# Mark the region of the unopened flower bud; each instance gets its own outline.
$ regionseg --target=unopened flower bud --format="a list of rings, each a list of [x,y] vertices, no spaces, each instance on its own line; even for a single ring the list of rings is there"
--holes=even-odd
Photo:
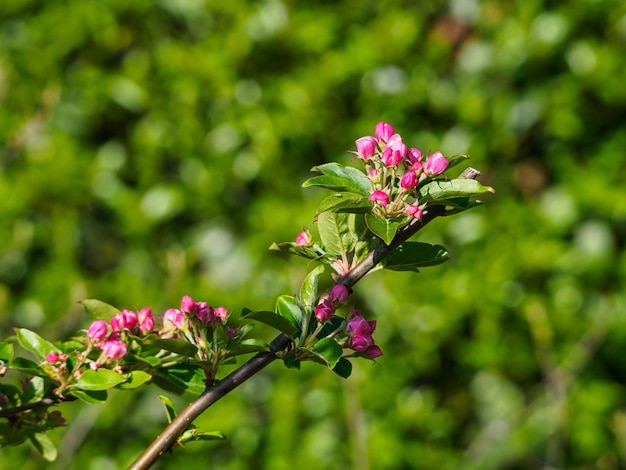
[[[151,310],[148,306],[140,310],[137,316],[138,316],[139,328],[142,334],[146,334],[150,332],[154,329],[154,318]]]
[[[370,195],[369,200],[378,204],[382,206],[385,206],[389,204],[389,197],[386,192],[385,192],[381,190],[376,190]]]
[[[209,306],[206,302],[197,302],[195,308],[197,312],[197,318],[203,323],[208,323],[212,321],[214,317],[214,312],[213,308]]]
[[[48,364],[54,364],[58,362],[59,360],[59,355],[58,353],[53,351],[54,352],[51,352],[45,356],[45,359]]]
[[[127,352],[127,347],[123,340],[116,339],[111,339],[103,342],[100,346],[105,356],[112,359],[119,359],[123,357]]]
[[[307,231],[302,231],[297,235],[295,240],[297,245],[304,246],[311,245],[311,236],[309,232]]]
[[[442,153],[438,151],[428,157],[424,165],[424,173],[428,176],[434,176],[443,173],[447,167],[450,162],[444,157]]]
[[[102,341],[108,334],[108,325],[106,321],[102,320],[96,320],[92,322],[87,331],[87,335],[92,341],[97,342]]]
[[[326,298],[321,301],[318,304],[315,308],[315,315],[318,320],[323,323],[329,320],[332,316],[334,312],[334,307],[329,299]]]
[[[180,306],[180,310],[185,313],[196,313],[196,305],[195,301],[189,296],[187,295],[182,298]]]
[[[423,214],[423,210],[418,206],[414,205],[408,205],[406,208],[406,214],[417,219],[421,219]]]
[[[222,306],[216,307],[213,311],[214,316],[219,319],[223,322],[228,318],[228,309]]]
[[[415,172],[416,171],[407,171],[402,177],[400,182],[400,186],[405,189],[413,189],[418,183],[418,178]]]
[[[390,124],[383,122],[379,122],[375,128],[375,133],[376,139],[380,142],[387,142],[394,133],[394,128]]]
[[[375,155],[376,149],[376,138],[369,136],[364,136],[355,141],[358,157],[366,161]]]
[[[349,296],[349,292],[348,288],[344,285],[340,284],[336,284],[331,290],[330,295],[331,301],[338,302],[342,303],[346,301],[347,297]]]

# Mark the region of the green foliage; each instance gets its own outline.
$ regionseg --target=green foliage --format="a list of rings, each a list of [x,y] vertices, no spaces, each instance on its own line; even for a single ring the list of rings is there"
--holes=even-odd
[[[340,158],[381,119],[390,122],[420,149],[469,154],[484,183],[499,189],[488,205],[428,227],[421,242],[447,247],[451,261],[419,274],[376,272],[353,293],[377,320],[384,355],[375,366],[358,364],[347,382],[303,364],[300,372],[268,370],[275,384],[269,393],[265,376],[211,411],[199,427],[211,429],[216,422],[231,439],[228,445],[192,446],[170,457],[166,467],[233,469],[301,467],[305,470],[336,468],[531,468],[539,463],[556,468],[620,468],[625,462],[624,376],[624,272],[626,139],[623,52],[626,41],[624,4],[620,1],[508,2],[279,2],[113,1],[109,2],[8,0],[0,3],[0,327],[5,339],[16,327],[45,332],[46,338],[59,339],[90,323],[76,300],[95,297],[120,306],[150,305],[161,312],[187,292],[238,308],[272,309],[277,294],[295,293],[311,267],[306,260],[288,262],[265,249],[273,240],[290,240],[309,223],[321,200],[334,197],[298,186],[310,176],[304,170]],[[57,464],[46,464],[24,447],[2,450],[0,468],[125,468],[163,427],[149,395],[110,391],[114,405],[92,422],[93,405],[63,409],[70,423],[79,413],[86,426],[75,431],[85,438],[79,449],[62,440],[62,432],[49,434],[60,450]],[[371,204],[357,198],[345,204],[355,213]],[[322,256],[311,247],[292,247],[313,259]]]

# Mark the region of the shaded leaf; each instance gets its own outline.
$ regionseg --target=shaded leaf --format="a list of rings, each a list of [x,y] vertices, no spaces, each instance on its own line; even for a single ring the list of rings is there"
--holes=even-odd
[[[416,271],[420,267],[434,266],[443,263],[449,259],[447,250],[442,246],[419,242],[406,242],[402,244],[385,259],[381,263],[384,268],[397,271]]]
[[[51,462],[57,459],[57,450],[54,444],[50,438],[46,434],[42,433],[37,433],[30,436],[30,441],[34,446],[40,453],[44,459]]]
[[[86,403],[93,404],[101,404],[105,402],[108,396],[107,392],[104,390],[82,390],[74,389],[69,392],[70,395],[74,396],[82,401]]]
[[[177,412],[174,404],[172,400],[168,397],[164,395],[158,395],[158,397],[164,406],[167,418],[170,424],[177,416]]]
[[[351,375],[352,369],[352,364],[349,360],[345,358],[341,358],[335,365],[332,369],[336,374],[343,378],[347,378]]]
[[[365,214],[365,221],[369,229],[387,245],[390,244],[398,230],[403,224],[399,222],[388,219],[380,218],[377,217],[372,214]]]
[[[49,342],[30,330],[22,328],[15,328],[17,339],[21,346],[35,354],[39,360],[44,360],[45,356],[50,353],[53,352],[61,353],[62,351]]]
[[[118,313],[121,311],[113,306],[97,299],[85,299],[78,302],[84,307],[84,308],[88,314],[97,319],[108,321],[109,320]]]
[[[194,345],[184,340],[175,339],[169,338],[164,339],[155,339],[149,342],[151,344],[158,348],[188,357],[192,358],[196,356],[198,348]]]
[[[306,312],[303,307],[293,296],[282,295],[278,297],[276,305],[276,312],[281,316],[285,318],[295,327],[296,331],[294,335],[302,331],[303,325],[305,320]]]
[[[298,330],[294,323],[294,318],[287,318],[277,313],[268,311],[254,311],[244,308],[240,316],[241,320],[255,320],[270,326],[290,336],[296,334]]]

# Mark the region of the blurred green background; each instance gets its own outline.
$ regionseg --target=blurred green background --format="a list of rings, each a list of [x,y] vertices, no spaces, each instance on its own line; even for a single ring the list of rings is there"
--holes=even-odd
[[[324,192],[300,187],[313,165],[335,160],[348,164],[355,139],[371,133],[380,119],[391,123],[410,146],[449,154],[466,153],[497,193],[486,205],[453,219],[436,221],[423,232],[422,240],[443,243],[452,254],[449,263],[416,274],[376,273],[356,287],[359,307],[378,320],[377,338],[385,354],[376,364],[357,360],[354,375],[347,382],[312,364],[297,373],[276,363],[205,413],[198,423],[206,430],[222,430],[230,437],[226,443],[192,443],[183,451],[165,457],[155,468],[218,469],[609,469],[626,467],[626,302],[624,290],[626,267],[626,3],[620,0],[407,1],[85,0],[1,0],[0,5],[0,331],[5,338],[14,326],[31,328],[52,339],[64,338],[90,322],[76,301],[95,297],[121,307],[151,307],[159,313],[187,294],[215,305],[271,309],[278,294],[295,292],[308,269],[305,259],[285,259],[267,250],[271,242],[289,240],[310,223]],[[108,470],[127,467],[164,425],[165,415],[152,388],[143,393],[118,392],[106,406],[63,406],[70,426],[51,434],[61,451],[57,463],[47,464],[27,446],[0,450],[0,468]]]

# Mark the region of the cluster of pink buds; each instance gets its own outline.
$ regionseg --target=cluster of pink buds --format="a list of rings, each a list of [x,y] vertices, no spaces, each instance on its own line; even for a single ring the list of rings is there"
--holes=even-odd
[[[376,328],[376,321],[372,320],[368,321],[358,314],[358,311],[353,311],[352,316],[349,320],[346,330],[349,339],[347,345],[348,347],[356,352],[361,353],[363,357],[373,359],[382,355],[380,347],[376,345],[372,335]]]
[[[375,127],[375,136],[364,136],[355,141],[357,157],[365,162],[367,174],[372,183],[372,190],[369,200],[375,203],[374,211],[386,217],[405,215],[415,218],[421,218],[422,212],[417,195],[416,187],[425,179],[442,174],[448,166],[449,162],[439,150],[426,158],[418,148],[408,148],[400,136],[389,123],[379,122]]]
[[[319,322],[323,323],[329,320],[333,315],[337,307],[345,302],[349,295],[349,291],[347,287],[341,284],[336,284],[330,291],[328,295],[323,296],[315,308],[315,315]]]
[[[189,331],[192,324],[197,323],[204,325],[214,326],[218,324],[224,325],[228,318],[229,312],[224,306],[212,307],[203,301],[195,302],[191,296],[184,296],[181,301],[179,310],[172,308],[167,310],[163,317],[163,325],[160,332],[164,337],[172,336]]]

